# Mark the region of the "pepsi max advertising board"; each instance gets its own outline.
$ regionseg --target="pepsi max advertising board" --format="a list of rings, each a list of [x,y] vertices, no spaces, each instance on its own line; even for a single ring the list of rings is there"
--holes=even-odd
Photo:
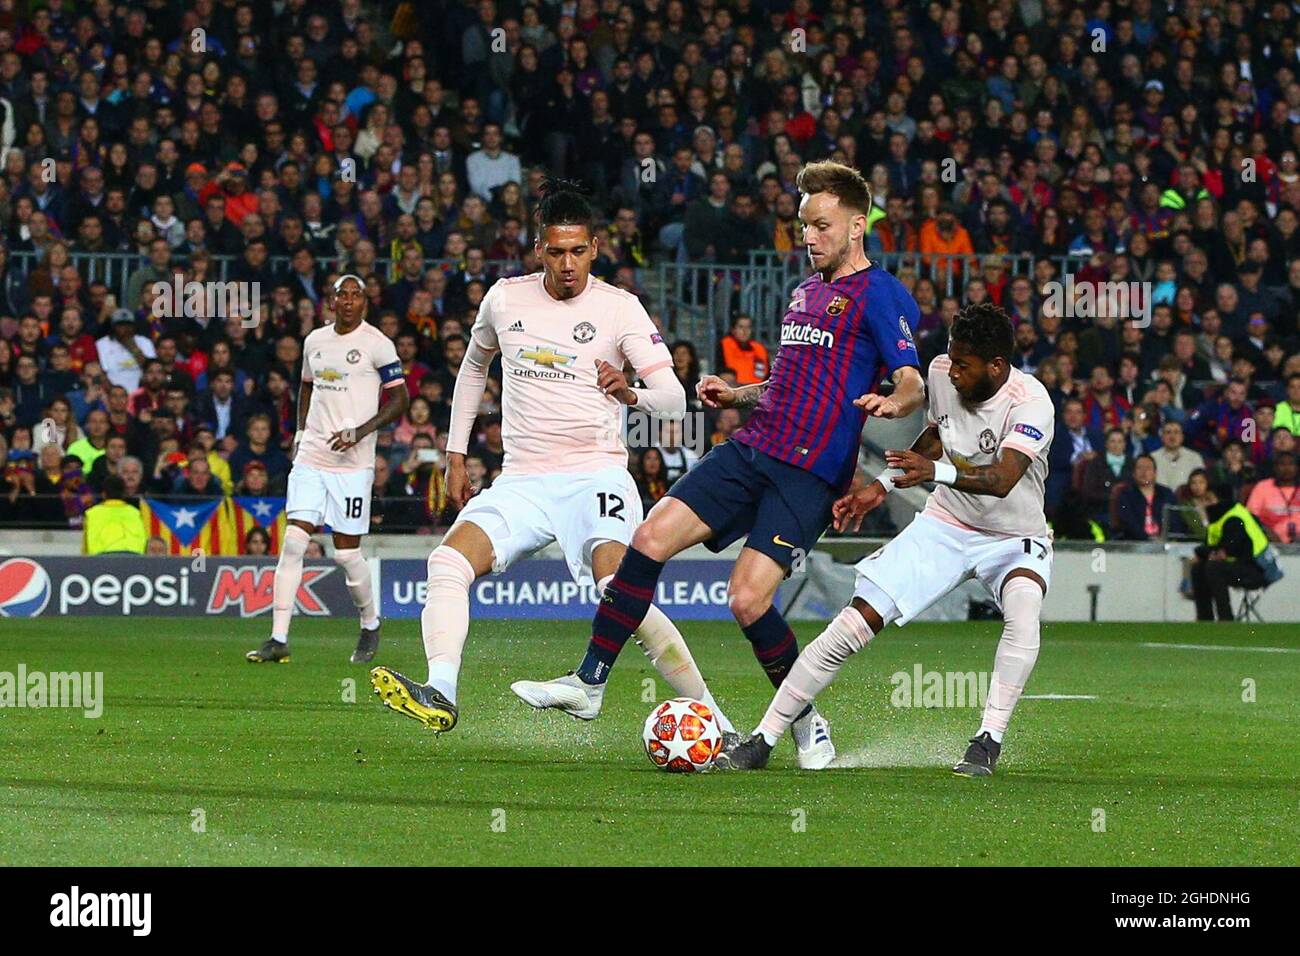
[[[154,557],[0,557],[0,617],[75,616],[191,616],[196,614],[254,617],[272,612],[275,558],[232,557],[182,558]],[[313,616],[356,615],[342,574],[332,561],[306,561],[297,599],[297,613]]]

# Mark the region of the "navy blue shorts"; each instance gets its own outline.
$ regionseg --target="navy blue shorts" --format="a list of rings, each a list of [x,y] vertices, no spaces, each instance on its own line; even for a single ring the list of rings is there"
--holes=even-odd
[[[704,545],[716,553],[748,534],[746,546],[769,556],[788,570],[798,556],[807,556],[832,521],[832,505],[840,496],[832,486],[809,471],[779,460],[735,440],[729,440],[710,450],[703,459],[673,485],[667,494],[684,502],[714,533]]]

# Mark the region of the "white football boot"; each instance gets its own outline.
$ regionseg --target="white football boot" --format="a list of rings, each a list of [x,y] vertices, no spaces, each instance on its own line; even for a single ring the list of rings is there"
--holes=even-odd
[[[822,770],[829,766],[835,758],[836,752],[831,740],[828,721],[813,708],[805,715],[790,726],[790,733],[796,745],[798,765],[802,770]]]
[[[593,720],[600,714],[605,684],[590,685],[583,681],[573,672],[562,677],[547,681],[516,681],[511,686],[511,690],[526,703],[537,709],[557,709],[579,720]]]

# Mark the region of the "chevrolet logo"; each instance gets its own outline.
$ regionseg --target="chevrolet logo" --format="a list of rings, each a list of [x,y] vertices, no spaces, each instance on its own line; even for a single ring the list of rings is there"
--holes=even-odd
[[[314,377],[326,382],[333,382],[340,381],[344,378],[343,374],[333,369],[324,369]]]
[[[519,350],[517,358],[530,361],[537,365],[549,367],[572,365],[578,356],[559,352],[548,346],[546,347],[524,348]]]

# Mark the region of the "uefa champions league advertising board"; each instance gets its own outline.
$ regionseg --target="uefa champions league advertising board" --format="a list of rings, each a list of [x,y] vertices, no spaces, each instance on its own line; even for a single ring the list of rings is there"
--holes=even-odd
[[[478,579],[471,588],[470,620],[547,619],[585,619],[593,615],[598,598],[593,585],[575,585],[564,560],[539,559],[520,561],[501,574],[490,574]],[[734,563],[722,560],[680,560],[666,564],[654,601],[673,620],[731,620],[727,596],[727,581]],[[418,617],[424,605],[427,569],[424,560],[383,560],[381,567],[382,594],[381,615],[385,618]]]

